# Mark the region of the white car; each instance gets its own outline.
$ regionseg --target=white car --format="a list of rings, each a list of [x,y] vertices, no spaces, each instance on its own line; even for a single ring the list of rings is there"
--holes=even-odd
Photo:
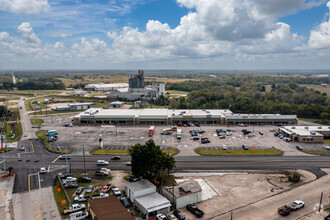
[[[289,204],[289,207],[294,211],[295,211],[299,209],[304,207],[304,202],[299,200],[294,201],[293,203]]]
[[[330,146],[323,146],[324,149],[329,150],[330,150]]]
[[[157,214],[156,217],[157,220],[167,220],[167,217],[163,214]]]
[[[254,137],[254,134],[252,133],[250,133],[246,136],[250,137]]]
[[[225,145],[223,145],[222,148],[222,150],[227,150],[229,148]]]
[[[81,211],[74,213],[70,214],[70,216],[69,220],[79,220],[86,219],[88,216],[89,215],[87,211],[86,212]]]
[[[68,214],[74,212],[82,210],[80,209],[85,209],[85,204],[74,204],[70,207],[66,208],[63,210],[63,214]]]
[[[109,162],[104,160],[97,160],[97,166],[105,166],[109,165]]]
[[[25,132],[23,136],[25,137],[28,137],[28,134],[26,133]]]
[[[120,188],[114,187],[113,186],[112,190],[115,196],[121,196],[121,191],[118,189]]]
[[[41,167],[39,173],[41,174],[45,174],[47,171],[45,167]]]

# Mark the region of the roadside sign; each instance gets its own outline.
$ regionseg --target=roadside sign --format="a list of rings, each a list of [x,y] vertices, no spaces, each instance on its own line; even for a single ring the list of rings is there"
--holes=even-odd
[[[56,190],[59,192],[62,190],[59,188]]]
[[[66,200],[62,200],[62,204],[65,204],[66,202]]]

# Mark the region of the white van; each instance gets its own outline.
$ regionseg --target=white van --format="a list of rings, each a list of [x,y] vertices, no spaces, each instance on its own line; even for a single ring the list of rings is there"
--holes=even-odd
[[[77,212],[70,214],[70,218],[68,219],[73,220],[82,220],[87,218],[89,214],[88,214],[87,210],[86,212],[80,211],[78,212]]]
[[[109,162],[104,160],[97,160],[97,166],[105,166],[109,165]]]

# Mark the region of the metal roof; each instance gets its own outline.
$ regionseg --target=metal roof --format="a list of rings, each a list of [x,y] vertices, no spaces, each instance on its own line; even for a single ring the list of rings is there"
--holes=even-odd
[[[170,201],[161,195],[156,192],[154,193],[143,196],[135,198],[135,202],[137,202],[146,209],[148,213],[158,210],[166,208],[171,206],[171,205]]]
[[[153,188],[156,193],[156,186],[154,185],[149,181],[145,179],[143,179],[140,181],[129,183],[127,183],[126,186],[128,188],[134,192],[135,192],[146,189],[151,188]]]

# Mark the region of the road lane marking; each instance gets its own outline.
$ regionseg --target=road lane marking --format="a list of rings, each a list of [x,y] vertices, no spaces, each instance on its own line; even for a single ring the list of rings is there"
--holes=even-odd
[[[30,140],[27,141],[31,144],[33,152],[35,152],[33,144]]]
[[[28,189],[30,193],[30,175],[28,175]]]
[[[41,205],[41,203],[39,203],[31,208],[35,209],[34,208]]]
[[[41,209],[38,210],[33,212],[34,213],[41,212]]]
[[[40,213],[39,215],[35,217],[35,219],[39,218],[41,215]]]
[[[51,163],[54,163],[58,160],[60,156],[59,156]]]

